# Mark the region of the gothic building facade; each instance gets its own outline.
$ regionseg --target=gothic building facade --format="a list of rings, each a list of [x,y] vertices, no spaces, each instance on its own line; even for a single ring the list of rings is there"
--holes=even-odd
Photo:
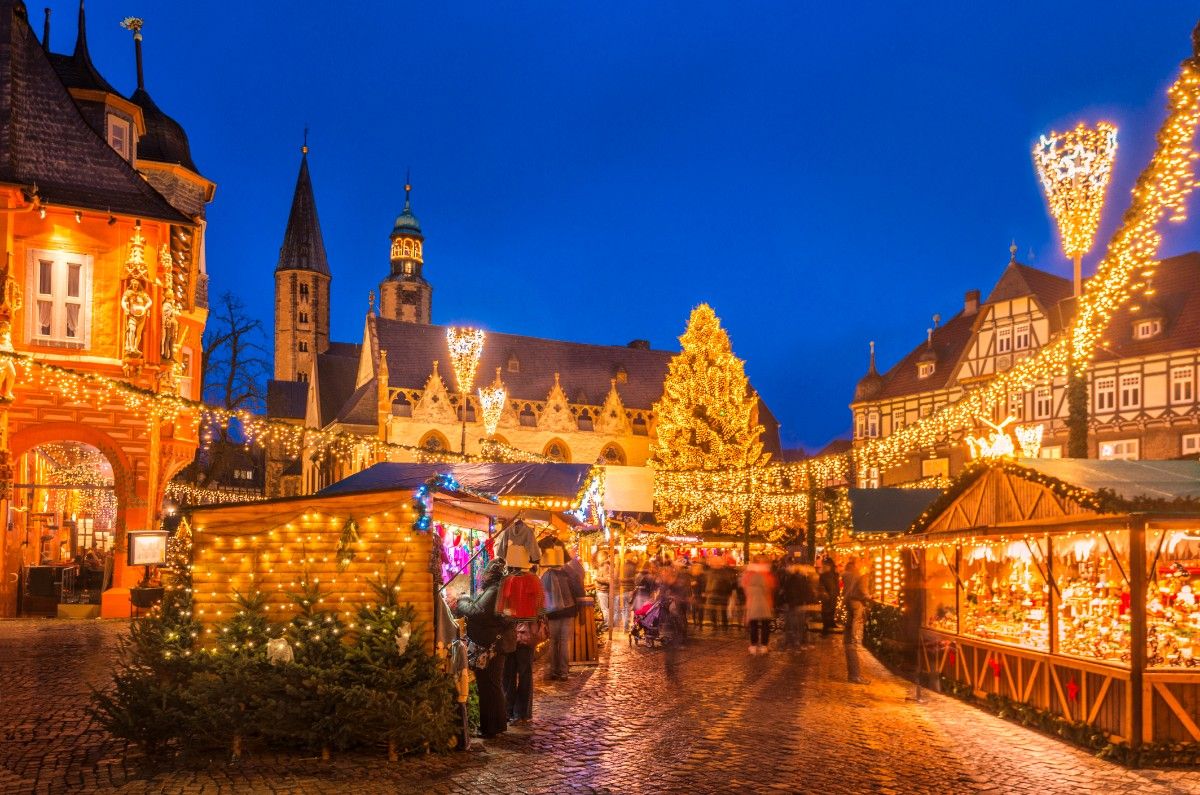
[[[1193,252],[1161,260],[1155,269],[1152,298],[1132,301],[1114,316],[1102,338],[1087,377],[1089,393],[1089,457],[1103,459],[1171,459],[1200,454],[1200,400],[1196,389],[1200,359],[1200,253]],[[965,395],[970,389],[1009,369],[1070,329],[1075,302],[1071,280],[1016,262],[1014,246],[1011,260],[985,301],[976,289],[967,293],[962,308],[951,319],[928,330],[926,339],[883,374],[875,368],[874,343],[867,374],[858,382],[851,405],[855,446],[892,434]],[[1013,393],[993,410],[993,423],[1010,417],[1016,422],[1043,427],[1042,457],[1063,457],[1066,451],[1068,410],[1065,377]],[[884,472],[869,471],[864,487],[955,476],[969,458],[966,445],[958,439],[911,456],[905,464]]]
[[[432,324],[433,289],[425,270],[425,237],[412,208],[410,185],[405,187],[405,204],[389,236],[388,270],[378,287],[379,304],[367,311],[358,343],[329,341],[331,273],[321,233],[305,149],[276,270],[275,377],[268,385],[268,414],[275,419],[326,431],[345,431],[378,438],[396,445],[388,454],[394,460],[419,460],[424,453],[482,453],[485,433],[477,394],[459,395],[451,367],[445,327]],[[656,423],[652,406],[660,396],[672,352],[654,350],[642,339],[614,347],[488,332],[483,345],[476,386],[503,383],[507,398],[494,439],[511,449],[558,461],[641,466],[647,461]],[[267,495],[310,493],[376,462],[366,451],[336,457],[304,456],[291,460],[277,449],[270,451],[266,462]],[[766,450],[779,453],[778,423],[760,400],[758,420],[764,425]]]
[[[199,399],[199,352],[207,314],[207,285],[203,254],[206,206],[215,188],[193,163],[186,133],[150,97],[143,77],[140,20],[128,21],[136,37],[136,88],[127,96],[113,87],[92,62],[82,1],[73,49],[64,55],[51,49],[49,9],[39,43],[22,1],[0,0],[0,233],[6,259],[0,263],[0,349],[108,383],[121,382],[148,391]],[[0,616],[54,609],[54,589],[47,604],[45,570],[89,547],[113,550],[116,568],[102,606],[104,615],[129,615],[128,586],[142,573],[123,567],[126,530],[157,527],[165,483],[191,460],[198,445],[195,417],[186,411],[169,422],[156,420],[146,411],[112,393],[100,400],[83,400],[71,385],[73,375],[23,365],[14,372],[10,359],[0,359],[0,513],[8,518],[0,531]]]

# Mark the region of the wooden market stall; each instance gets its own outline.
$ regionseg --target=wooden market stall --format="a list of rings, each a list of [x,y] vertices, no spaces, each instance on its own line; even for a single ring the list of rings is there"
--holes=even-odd
[[[1152,743],[1200,743],[1200,463],[1193,461],[1114,461],[1033,459],[981,462],[966,470],[916,522],[905,546],[923,552],[921,668],[971,689],[978,698],[993,695],[1100,729],[1113,741],[1137,747]]]
[[[435,603],[440,558],[433,545],[435,535],[417,521],[427,511],[433,520],[487,532],[489,500],[450,488],[429,487],[422,502],[416,485],[409,488],[285,498],[247,504],[195,509],[188,516],[192,534],[194,608],[207,636],[219,631],[218,626],[238,611],[237,595],[258,591],[266,595],[268,613],[273,621],[288,621],[296,612],[292,597],[306,578],[320,587],[321,598],[351,619],[360,605],[374,602],[371,581],[388,581],[400,574],[398,602],[413,605],[418,622],[428,628],[422,636],[431,651],[437,629]]]

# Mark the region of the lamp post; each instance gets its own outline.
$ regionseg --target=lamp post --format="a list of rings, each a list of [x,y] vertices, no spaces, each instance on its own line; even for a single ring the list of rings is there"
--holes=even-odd
[[[485,334],[483,330],[464,327],[448,327],[447,332],[447,339],[452,368],[454,372],[461,403],[460,407],[462,428],[461,441],[461,451],[465,459],[466,453],[466,411],[468,397],[473,388],[475,378],[484,345]]]
[[[1048,202],[1049,209],[1059,228],[1063,251],[1073,261],[1073,296],[1078,313],[1082,292],[1081,258],[1092,248],[1100,219],[1117,147],[1117,128],[1103,121],[1091,129],[1081,122],[1071,131],[1041,136],[1033,151],[1034,164]],[[1068,458],[1086,458],[1088,454],[1087,433],[1088,396],[1086,378],[1082,371],[1088,361],[1081,348],[1082,340],[1074,340],[1070,354],[1067,390],[1068,406]]]

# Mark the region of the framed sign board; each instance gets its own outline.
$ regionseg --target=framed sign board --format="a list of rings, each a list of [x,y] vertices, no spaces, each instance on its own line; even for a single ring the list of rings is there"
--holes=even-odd
[[[130,531],[127,535],[128,546],[127,555],[127,565],[160,565],[165,563],[166,555],[166,544],[168,535],[167,531]]]

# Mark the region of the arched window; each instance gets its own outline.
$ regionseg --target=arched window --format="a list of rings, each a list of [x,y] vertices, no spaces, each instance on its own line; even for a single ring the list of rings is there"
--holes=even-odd
[[[536,427],[537,423],[536,415],[533,410],[531,404],[526,403],[521,410],[519,416],[519,425],[527,427]]]
[[[404,392],[401,391],[396,394],[392,404],[392,414],[396,416],[412,417],[412,403]]]
[[[582,431],[590,431],[594,430],[594,422],[590,410],[586,408],[580,411],[577,421],[578,428]]]
[[[449,450],[449,445],[445,436],[437,431],[430,431],[421,438],[420,447],[431,452],[441,452]]]
[[[570,459],[569,449],[564,442],[558,439],[554,439],[547,444],[543,452],[544,456],[554,462],[569,463]]]
[[[624,453],[620,446],[614,443],[610,443],[603,448],[600,455],[600,462],[607,465],[618,465],[622,466],[626,464],[626,458]]]

